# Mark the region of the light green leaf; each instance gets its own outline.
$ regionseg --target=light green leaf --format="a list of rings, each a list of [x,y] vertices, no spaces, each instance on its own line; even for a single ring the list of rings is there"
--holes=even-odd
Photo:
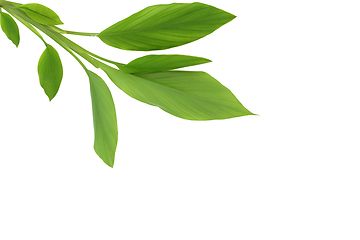
[[[44,90],[50,101],[54,98],[58,91],[62,80],[63,74],[63,69],[61,61],[59,55],[55,49],[51,45],[47,44],[47,46],[39,60],[38,67],[38,72],[40,84]]]
[[[208,74],[204,72],[176,71],[168,71],[149,73],[128,74],[103,64],[100,67],[104,70],[109,77],[114,83],[118,87],[130,96],[138,100],[151,105],[157,106],[169,113],[178,117],[191,120],[205,120],[224,119],[248,115],[254,115],[250,111],[246,109],[228,89]]]
[[[181,68],[205,63],[211,62],[211,60],[204,58],[197,57],[184,55],[147,55],[136,59],[128,63],[129,64],[125,65],[131,69],[129,73],[153,72],[163,71]]]
[[[94,149],[97,154],[108,166],[113,167],[114,163],[115,154],[118,138],[118,133],[116,113],[114,104],[112,96],[110,91],[104,81],[97,75],[91,71],[87,70],[90,82],[90,87],[92,103],[93,119],[95,140],[94,143]]]
[[[44,25],[51,25],[49,26],[63,24],[59,17],[54,11],[47,7],[43,5],[36,3],[31,3],[27,4],[24,4],[19,7],[21,9],[32,19],[35,21]]]
[[[14,20],[9,14],[2,12],[0,12],[0,21],[1,27],[3,31],[10,40],[18,47],[20,40],[20,36],[18,26]]]
[[[104,43],[114,47],[126,50],[132,50],[143,51],[167,49],[185,44],[201,38],[211,33],[223,25],[235,18],[235,16],[227,12],[209,5],[197,2],[192,3],[178,3],[154,5],[146,8],[113,25],[99,33],[98,36]]]

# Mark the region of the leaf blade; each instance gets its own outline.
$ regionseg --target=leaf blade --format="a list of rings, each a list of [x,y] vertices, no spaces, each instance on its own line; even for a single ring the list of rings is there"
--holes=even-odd
[[[157,106],[163,110],[173,115],[184,119],[193,120],[206,120],[225,119],[249,115],[254,115],[240,103],[230,90],[206,73],[202,72],[176,71],[169,71],[149,73],[127,74],[105,65],[101,65],[101,67],[113,82],[118,87],[130,96],[140,101],[150,105]]]
[[[9,14],[2,12],[0,12],[0,24],[3,31],[6,35],[8,38],[8,39],[12,41],[17,48],[18,46],[20,41],[20,37],[19,30],[18,26],[15,21]]]
[[[63,69],[60,57],[56,50],[51,45],[47,44],[46,48],[41,56],[39,60],[38,67],[38,72],[40,84],[50,101],[55,97],[60,87],[63,75]]]
[[[120,49],[141,51],[158,50],[166,49],[186,44],[201,38],[211,33],[223,25],[235,18],[235,16],[223,10],[201,3],[195,2],[193,3],[178,3],[154,5],[146,8],[113,25],[99,33],[98,36],[103,42],[109,45]]]
[[[175,69],[202,64],[206,63],[211,62],[211,60],[204,58],[185,55],[155,55],[147,55],[133,60],[126,65],[130,70],[128,73],[154,72],[170,70]]]
[[[63,23],[59,17],[54,11],[47,7],[43,5],[36,3],[30,3],[28,4],[24,4],[19,7],[21,9],[32,19],[35,21],[44,25],[50,25],[48,26],[64,24]]]
[[[113,167],[114,163],[116,147],[117,147],[118,135],[117,121],[115,107],[111,93],[109,89],[103,80],[99,76],[92,72],[86,69],[89,78],[90,84],[90,88],[92,103],[93,118],[94,130],[94,149],[97,154],[108,166]]]

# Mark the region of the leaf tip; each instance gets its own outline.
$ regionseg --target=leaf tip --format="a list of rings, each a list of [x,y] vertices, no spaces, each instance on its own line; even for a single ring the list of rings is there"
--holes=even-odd
[[[49,100],[49,102],[53,101],[51,100],[56,96],[51,94],[50,93],[45,91],[45,88],[44,91]],[[43,86],[42,85],[42,87],[43,87]]]
[[[109,162],[109,159],[104,160],[106,159],[101,157],[100,157],[98,153],[97,155],[102,159],[105,164],[111,168],[113,168],[114,164],[114,159],[111,159]]]
[[[247,109],[245,110],[247,110],[247,114],[244,116],[248,115],[246,116],[260,116],[260,115],[253,113]]]
[[[112,168],[113,168],[114,164],[114,160],[115,156],[114,156],[110,158],[105,156],[101,153],[99,152],[97,147],[94,144],[94,148],[95,152],[100,159],[108,166]]]
[[[111,168],[113,168],[113,163],[111,164],[106,163],[108,167],[109,166]]]
[[[213,61],[211,60],[206,58],[202,58],[204,59],[204,63],[208,63]]]

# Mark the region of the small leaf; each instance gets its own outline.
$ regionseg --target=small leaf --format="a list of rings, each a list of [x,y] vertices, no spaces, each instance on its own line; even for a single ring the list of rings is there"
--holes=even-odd
[[[118,133],[116,113],[114,104],[112,96],[110,91],[104,81],[97,75],[91,71],[87,70],[90,82],[90,87],[92,103],[93,119],[95,140],[94,143],[94,149],[97,154],[108,166],[113,167],[114,163],[115,154],[118,138]]]
[[[40,84],[44,90],[50,101],[54,98],[58,91],[62,80],[63,74],[63,69],[61,61],[59,55],[55,49],[51,45],[47,44],[47,46],[40,58],[38,65],[38,72]]]
[[[145,51],[166,49],[182,45],[199,39],[211,33],[223,25],[235,18],[235,16],[227,12],[209,5],[197,2],[192,3],[178,3],[154,5],[146,8],[113,25],[99,33],[98,37],[105,43],[116,48],[127,50]]]
[[[178,117],[191,120],[205,120],[224,119],[254,114],[247,110],[228,89],[208,74],[204,72],[176,71],[167,71],[151,73],[125,74],[121,71],[108,66],[102,63],[101,67],[113,82],[117,86],[131,97],[148,104],[160,107],[163,110]]]
[[[126,66],[131,68],[131,71],[129,73],[152,72],[162,71],[175,69],[206,63],[211,62],[211,60],[204,58],[197,57],[184,55],[147,55],[136,59],[128,63]]]
[[[35,21],[44,25],[56,25],[63,24],[59,17],[54,11],[47,7],[43,5],[36,3],[31,3],[27,4],[24,4],[19,7],[21,9],[32,19]]]
[[[18,26],[14,20],[9,14],[2,12],[0,12],[0,21],[1,27],[3,31],[10,40],[18,47],[20,41],[20,37],[19,30]]]

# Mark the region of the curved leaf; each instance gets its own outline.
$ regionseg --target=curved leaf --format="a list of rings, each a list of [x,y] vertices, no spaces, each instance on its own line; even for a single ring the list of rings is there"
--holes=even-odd
[[[250,111],[246,109],[228,89],[208,74],[204,72],[174,71],[168,71],[149,73],[127,74],[103,64],[100,67],[104,70],[109,77],[114,83],[118,87],[130,96],[138,100],[151,105],[157,106],[169,113],[178,117],[191,120],[205,120],[224,119],[248,115],[254,115]]]
[[[21,9],[32,19],[35,21],[44,25],[56,25],[63,24],[59,17],[54,11],[47,7],[43,5],[36,3],[31,3],[27,4],[24,4],[19,7]]]
[[[118,133],[116,113],[114,104],[112,96],[110,91],[104,81],[97,75],[87,69],[87,73],[89,78],[92,103],[93,119],[95,140],[94,141],[94,149],[97,154],[108,166],[113,167],[114,163],[115,154],[118,138]]]
[[[175,69],[181,68],[189,66],[197,65],[207,63],[212,61],[205,58],[183,55],[147,55],[142,57],[140,57],[130,62],[125,66],[130,67],[131,71],[129,73],[153,72],[170,70]]]
[[[63,69],[61,61],[59,55],[55,49],[51,45],[47,44],[47,46],[39,60],[38,67],[38,72],[40,84],[44,90],[50,101],[54,98],[58,91],[62,80],[63,74]]]
[[[20,37],[19,30],[18,26],[14,20],[9,14],[2,12],[0,12],[0,24],[3,31],[10,40],[18,47],[20,41]]]
[[[209,5],[197,2],[192,3],[178,3],[154,5],[146,8],[113,25],[99,33],[98,36],[103,42],[111,46],[126,50],[132,50],[143,51],[167,49],[185,44],[201,38],[211,33],[223,25],[235,18],[235,16],[227,12]]]

